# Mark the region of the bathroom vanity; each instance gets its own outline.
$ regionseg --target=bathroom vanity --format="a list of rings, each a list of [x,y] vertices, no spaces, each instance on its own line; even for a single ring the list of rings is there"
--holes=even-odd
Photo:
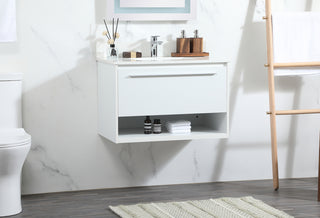
[[[170,57],[125,59],[112,60],[97,57],[98,73],[98,131],[100,135],[115,143],[129,143],[163,141],[221,138],[228,138],[229,127],[227,62],[223,60],[215,60],[207,57],[201,58],[174,58]],[[173,120],[189,120],[192,124],[192,129],[190,134],[172,134],[167,132],[164,123]],[[153,119],[161,119],[163,133],[159,134],[144,134],[144,120],[147,115]]]

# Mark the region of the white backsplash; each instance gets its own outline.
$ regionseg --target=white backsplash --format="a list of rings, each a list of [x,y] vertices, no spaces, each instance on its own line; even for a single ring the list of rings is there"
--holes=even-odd
[[[198,29],[205,42],[204,49],[209,52],[212,56],[229,59],[230,109],[230,138],[225,140],[203,140],[116,145],[97,135],[97,77],[95,55],[105,49],[106,41],[102,34],[104,27],[102,21],[104,14],[105,0],[59,0],[53,1],[29,0],[17,2],[18,41],[14,43],[0,44],[0,63],[1,71],[24,72],[23,114],[24,127],[32,136],[32,147],[23,170],[22,189],[24,194],[91,189],[136,186],[208,182],[217,181],[271,179],[271,157],[269,119],[265,113],[268,109],[267,72],[264,66],[266,62],[265,27],[264,22],[258,18],[264,15],[264,5],[262,1],[242,0],[198,0],[198,19],[193,21],[159,22],[119,22],[120,39],[117,43],[118,52],[135,50],[143,52],[143,56],[150,56],[150,35],[160,35],[163,42],[161,55],[168,56],[175,51],[175,40],[184,28],[189,36],[193,34],[193,30]],[[317,163],[319,124],[319,116],[287,117],[278,119],[279,159],[280,177],[304,177],[317,176]],[[315,77],[310,80],[294,78],[288,80],[278,79],[277,84],[281,85],[277,97],[279,108],[310,106],[319,108],[319,77]],[[285,1],[285,5],[294,1]]]

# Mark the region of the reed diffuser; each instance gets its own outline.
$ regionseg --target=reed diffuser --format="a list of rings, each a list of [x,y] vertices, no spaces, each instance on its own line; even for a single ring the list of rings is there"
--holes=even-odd
[[[113,17],[112,24],[112,35],[111,35],[107,24],[104,18],[104,22],[106,29],[107,30],[103,32],[103,35],[107,37],[108,39],[109,49],[108,53],[107,51],[108,56],[113,57],[117,57],[117,51],[115,46],[116,38],[117,40],[120,36],[120,34],[118,32],[119,17],[116,22],[115,24],[115,20]]]

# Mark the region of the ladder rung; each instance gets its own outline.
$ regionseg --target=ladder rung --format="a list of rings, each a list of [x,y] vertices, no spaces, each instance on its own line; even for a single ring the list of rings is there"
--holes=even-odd
[[[280,68],[297,67],[320,67],[320,62],[297,62],[295,63],[274,63],[274,68]]]
[[[275,111],[275,115],[290,115],[307,114],[315,114],[320,113],[320,109],[308,109],[306,110],[283,110]],[[267,114],[271,114],[271,112],[267,112]]]

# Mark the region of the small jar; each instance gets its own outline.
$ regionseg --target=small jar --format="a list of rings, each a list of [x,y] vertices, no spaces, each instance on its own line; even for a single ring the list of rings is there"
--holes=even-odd
[[[150,116],[146,116],[146,118],[144,122],[144,134],[152,134],[152,122],[150,118]]]
[[[162,130],[160,119],[154,119],[153,129],[153,133],[155,134],[159,134],[163,131]]]

